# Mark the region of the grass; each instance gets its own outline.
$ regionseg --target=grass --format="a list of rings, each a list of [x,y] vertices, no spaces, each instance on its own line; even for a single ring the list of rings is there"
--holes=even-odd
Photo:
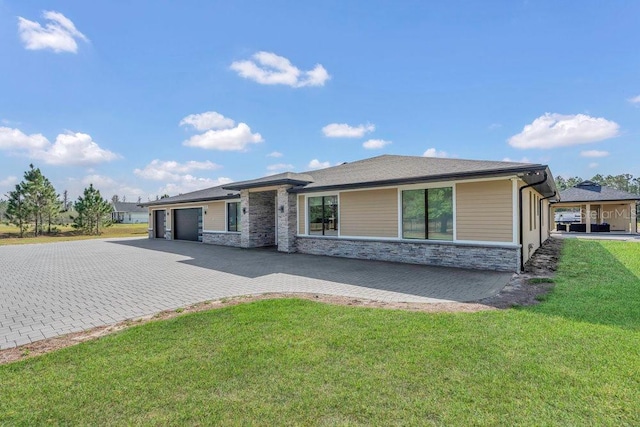
[[[58,230],[56,234],[35,237],[27,235],[29,237],[20,238],[18,228],[10,225],[0,224],[0,245],[28,244],[33,243],[47,243],[65,241],[113,237],[140,237],[148,235],[148,224],[115,224],[109,227],[102,229],[100,236],[90,235],[83,235],[78,231],[70,226],[57,226]]]
[[[36,425],[40,424],[267,425],[640,425],[640,269],[640,243],[568,240],[555,282],[557,287],[547,300],[535,307],[474,313],[434,314],[328,305],[297,299],[261,301],[151,323],[53,353],[0,367],[0,424]]]

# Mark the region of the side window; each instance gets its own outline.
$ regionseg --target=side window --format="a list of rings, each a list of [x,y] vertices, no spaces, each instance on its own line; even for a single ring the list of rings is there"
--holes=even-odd
[[[240,204],[239,202],[227,203],[227,231],[231,231],[235,232],[240,231]]]
[[[332,195],[328,196],[308,197],[308,204],[309,220],[308,229],[310,235],[319,235],[338,236],[338,195]]]
[[[453,240],[453,192],[452,187],[411,190],[406,190],[402,192],[402,236],[406,239],[422,239],[445,240]]]

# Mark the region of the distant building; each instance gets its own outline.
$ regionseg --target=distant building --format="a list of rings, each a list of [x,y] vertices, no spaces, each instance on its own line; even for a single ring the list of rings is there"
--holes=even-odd
[[[558,201],[551,202],[554,213],[557,209],[578,211],[577,216],[570,221],[558,221],[557,216],[559,212],[555,214],[556,218],[556,231],[581,232],[585,233],[598,232],[613,232],[634,234],[638,232],[637,217],[637,205],[640,200],[639,195],[600,185],[591,181],[583,181],[574,187],[568,188],[560,192]],[[570,215],[570,212],[563,212],[564,215]],[[573,221],[579,217],[578,221]]]
[[[130,203],[126,202],[116,202],[112,204],[112,221],[115,223],[133,224],[138,223],[149,223],[148,211],[146,207],[141,207],[135,202]]]

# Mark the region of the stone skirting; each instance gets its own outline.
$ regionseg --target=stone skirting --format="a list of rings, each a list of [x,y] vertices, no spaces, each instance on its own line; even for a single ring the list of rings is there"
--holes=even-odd
[[[296,245],[298,252],[316,255],[323,255],[343,257],[439,266],[514,272],[519,270],[520,248],[515,246],[502,246],[466,244],[460,244],[445,242],[418,242],[350,239],[342,238],[297,236]]]
[[[224,233],[226,232],[214,233],[204,231],[202,236],[203,240],[202,239],[203,243],[210,244],[226,246],[240,247],[241,243],[241,233]]]

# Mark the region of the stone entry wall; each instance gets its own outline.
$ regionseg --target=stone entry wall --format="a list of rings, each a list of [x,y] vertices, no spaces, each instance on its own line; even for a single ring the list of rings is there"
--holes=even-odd
[[[276,190],[257,192],[248,192],[248,190],[241,190],[241,208],[243,211],[241,219],[241,246],[246,248],[257,247],[272,246],[276,245],[276,228],[275,224],[276,218],[275,214]]]
[[[203,232],[203,243],[210,244],[228,246],[239,247],[241,243],[241,238],[240,233],[226,232],[220,232],[216,233],[210,232]]]
[[[296,245],[298,252],[316,255],[322,255],[418,264],[487,270],[515,272],[519,271],[520,255],[520,248],[515,246],[500,246],[474,245],[447,243],[392,241],[361,239],[349,239],[330,237],[315,237],[297,236]]]

